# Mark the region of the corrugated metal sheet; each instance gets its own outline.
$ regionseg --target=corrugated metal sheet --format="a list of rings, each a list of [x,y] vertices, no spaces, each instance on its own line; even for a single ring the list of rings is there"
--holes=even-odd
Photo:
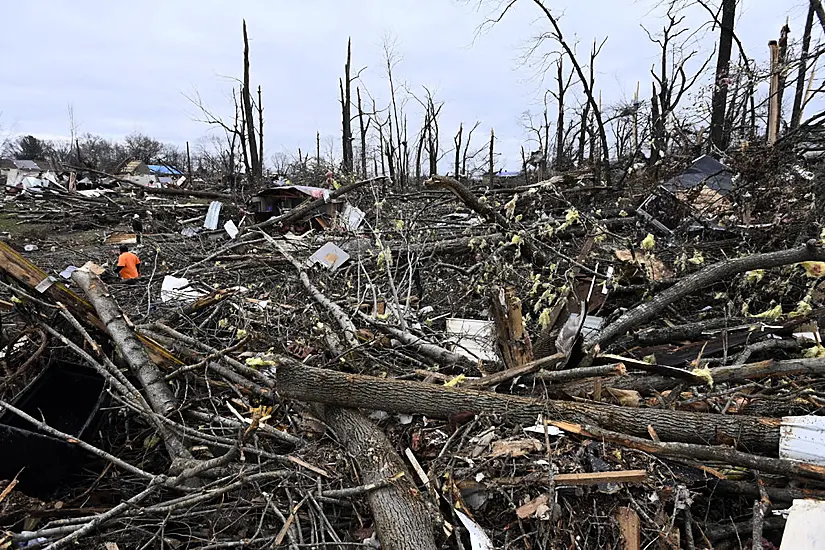
[[[780,458],[796,460],[825,466],[825,416],[804,416],[782,417],[780,432],[780,447],[779,452]]]
[[[220,213],[222,206],[222,202],[218,201],[213,201],[211,203],[203,225],[204,228],[212,230],[216,230],[218,226],[219,219]]]

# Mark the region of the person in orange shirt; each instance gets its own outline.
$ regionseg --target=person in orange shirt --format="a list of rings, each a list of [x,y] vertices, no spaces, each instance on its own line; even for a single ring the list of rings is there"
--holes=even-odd
[[[128,247],[125,245],[121,245],[116,271],[123,280],[136,280],[140,275],[140,261],[137,255],[129,251]]]

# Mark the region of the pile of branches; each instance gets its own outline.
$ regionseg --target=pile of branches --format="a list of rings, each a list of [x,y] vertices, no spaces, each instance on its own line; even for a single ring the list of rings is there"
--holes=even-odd
[[[221,232],[181,235],[197,207],[159,207],[137,250],[144,265],[137,285],[107,279],[112,250],[98,241],[67,249],[56,236],[41,238],[40,250],[26,253],[15,236],[0,245],[3,320],[0,399],[1,420],[69,445],[84,456],[83,466],[47,491],[33,492],[28,471],[0,483],[0,514],[6,547],[62,548],[83,539],[86,547],[155,548],[381,547],[386,549],[485,548],[739,548],[756,541],[779,545],[785,520],[769,511],[786,509],[794,499],[825,497],[825,466],[779,457],[781,417],[819,414],[825,402],[825,355],[816,326],[825,311],[825,255],[814,198],[817,175],[790,164],[754,171],[755,158],[742,157],[735,166],[741,175],[726,211],[664,235],[635,209],[653,188],[636,184],[623,191],[568,177],[505,189],[478,188],[436,175],[422,189],[399,196],[381,179],[348,183],[329,194],[358,205],[366,215],[358,230],[340,226],[295,237],[285,229],[316,212],[325,199],[315,199],[260,224],[239,220],[244,205],[225,200],[241,231],[234,239]],[[70,363],[101,378],[104,389],[93,429],[80,436],[57,429],[61,419],[27,411],[19,398],[39,375]],[[350,259],[334,271],[306,260],[327,241],[345,250]],[[166,275],[187,278],[196,294],[181,301],[161,301],[161,282]],[[779,209],[746,199],[757,187],[767,193],[792,192],[793,206]],[[455,319],[482,322],[489,332],[456,334]],[[80,267],[68,279],[35,288],[70,262]],[[118,212],[136,198],[123,193],[108,198]],[[736,224],[746,206],[753,223]],[[191,197],[165,198],[187,204]]]

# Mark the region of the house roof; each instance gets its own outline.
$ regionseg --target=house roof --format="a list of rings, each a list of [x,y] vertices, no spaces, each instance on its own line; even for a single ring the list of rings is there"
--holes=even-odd
[[[125,165],[121,171],[122,174],[133,174],[140,168],[143,163],[139,160],[131,160]]]
[[[258,193],[257,196],[270,196],[279,194],[285,191],[296,191],[309,197],[316,198],[321,198],[330,191],[326,189],[316,187],[306,186],[291,185],[289,186],[278,186],[265,189]]]
[[[14,163],[17,169],[23,170],[40,171],[41,167],[35,161],[31,160],[14,160]]]
[[[163,165],[148,165],[148,167],[152,173],[166,175],[175,175],[179,176],[182,175],[182,171]]]
[[[705,186],[722,194],[729,194],[733,188],[733,173],[729,168],[712,157],[707,155],[703,155],[695,160],[688,168],[679,175],[667,181],[663,186],[670,191],[681,191],[693,189],[701,185]]]

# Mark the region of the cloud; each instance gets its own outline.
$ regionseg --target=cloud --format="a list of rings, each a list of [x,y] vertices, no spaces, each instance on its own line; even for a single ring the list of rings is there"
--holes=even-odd
[[[547,24],[531,2],[517,2],[514,11],[487,32],[476,33],[491,10],[474,10],[475,3],[443,0],[369,0],[345,2],[332,0],[261,0],[238,2],[215,0],[145,0],[137,10],[132,3],[80,0],[70,3],[29,0],[4,6],[8,22],[0,36],[0,48],[9,53],[0,76],[0,101],[3,125],[25,134],[62,135],[68,132],[67,106],[72,103],[81,131],[116,136],[137,130],[174,143],[194,142],[210,130],[194,120],[195,110],[185,97],[197,90],[207,104],[224,114],[231,115],[231,79],[242,74],[241,20],[246,17],[250,35],[253,82],[263,86],[268,156],[277,151],[314,150],[315,135],[339,137],[338,79],[342,72],[347,38],[353,36],[353,68],[366,67],[360,82],[383,106],[389,99],[381,44],[384,36],[394,36],[400,60],[395,69],[395,79],[419,95],[426,84],[445,104],[441,125],[443,142],[448,146],[459,124],[482,123],[475,136],[480,146],[493,126],[500,137],[504,163],[516,169],[525,133],[518,120],[525,109],[538,109],[548,83],[536,78],[536,69],[518,62],[531,37],[547,30]],[[659,55],[638,24],[642,21],[654,32],[663,23],[651,0],[593,0],[568,4],[560,18],[565,34],[584,61],[593,39],[609,38],[596,63],[597,84],[606,106],[631,96],[639,80],[644,94],[649,86],[649,70]],[[766,38],[777,34],[787,15],[794,30],[800,32],[805,9],[756,0],[745,0],[736,25],[750,55],[762,61],[766,58]],[[410,134],[416,133],[422,113],[413,99],[408,104]],[[712,52],[716,33],[705,36],[697,45],[705,56]],[[707,18],[695,9],[687,13],[690,26],[697,26]],[[555,47],[548,43],[543,52],[550,54]]]

